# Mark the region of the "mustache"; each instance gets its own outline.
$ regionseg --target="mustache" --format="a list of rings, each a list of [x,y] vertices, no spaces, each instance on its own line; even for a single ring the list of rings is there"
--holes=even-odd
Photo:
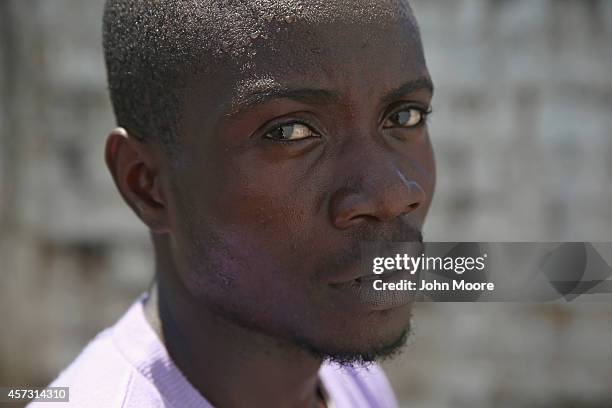
[[[394,225],[383,228],[381,226],[370,223],[365,223],[351,231],[351,243],[346,250],[322,262],[317,270],[322,273],[331,269],[338,270],[344,269],[353,265],[368,253],[381,252],[391,252],[398,246],[393,243],[410,242],[423,243],[423,235],[420,229],[408,223],[404,222],[398,220]]]

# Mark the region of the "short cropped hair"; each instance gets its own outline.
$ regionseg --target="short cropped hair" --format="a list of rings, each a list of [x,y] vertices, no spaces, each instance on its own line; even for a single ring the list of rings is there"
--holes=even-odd
[[[205,41],[206,37],[197,36],[201,31],[199,27],[193,27],[196,21],[193,17],[198,1],[154,0],[106,0],[103,18],[103,45],[110,96],[117,124],[139,139],[147,141],[157,141],[169,147],[176,148],[179,142],[181,105],[181,96],[185,88],[185,75],[188,69],[194,66],[194,40]]]

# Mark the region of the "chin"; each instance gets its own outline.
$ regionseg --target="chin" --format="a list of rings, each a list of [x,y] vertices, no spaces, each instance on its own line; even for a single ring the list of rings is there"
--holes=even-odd
[[[320,359],[344,365],[366,364],[370,362],[386,360],[396,356],[401,353],[411,333],[411,329],[410,320],[398,329],[392,330],[377,330],[373,328],[352,333],[345,333],[341,335],[335,335],[333,338],[326,341],[314,341],[311,339],[302,338],[296,340],[301,347]]]

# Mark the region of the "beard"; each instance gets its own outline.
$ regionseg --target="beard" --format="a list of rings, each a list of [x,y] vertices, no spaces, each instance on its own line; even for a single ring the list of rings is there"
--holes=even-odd
[[[294,344],[314,357],[324,361],[344,366],[362,366],[370,363],[384,361],[395,357],[403,351],[411,334],[410,324],[395,338],[389,341],[384,342],[380,342],[362,350],[343,348],[319,346],[308,338],[298,337],[294,339]]]

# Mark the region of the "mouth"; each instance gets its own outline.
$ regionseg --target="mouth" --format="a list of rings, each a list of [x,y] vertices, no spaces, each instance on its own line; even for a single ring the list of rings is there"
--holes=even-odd
[[[328,281],[328,285],[334,292],[339,302],[345,302],[354,309],[377,310],[381,311],[400,307],[413,302],[415,298],[417,282],[420,274],[410,270],[405,266],[401,267],[399,263],[387,266],[385,260],[385,266],[380,274],[375,272],[373,265],[374,259],[391,258],[396,259],[400,254],[417,256],[423,252],[423,242],[419,240],[406,242],[375,242],[369,247],[362,247],[362,255],[349,267],[336,274],[333,281]]]
[[[373,269],[373,260],[379,258],[395,258],[400,255],[416,257],[423,253],[423,241],[414,241],[416,242],[377,243],[373,243],[379,247],[374,247],[367,252],[363,252],[358,256],[354,260],[347,268],[336,274],[328,282],[333,285],[349,283],[360,283],[372,281],[380,279],[384,280],[389,279],[396,274],[406,270],[400,269],[399,262],[392,268],[385,267],[380,274],[375,273],[375,269]],[[405,262],[403,267],[407,269]]]
[[[356,286],[369,285],[373,285],[374,281],[380,280],[383,282],[390,282],[392,278],[403,271],[395,269],[396,270],[392,270],[386,271],[381,274],[377,275],[372,273],[364,274],[356,278],[344,283],[345,284],[350,284]]]
[[[341,283],[331,284],[330,287],[342,298],[356,307],[364,307],[369,310],[380,311],[396,308],[409,304],[414,300],[414,291],[410,290],[406,287],[402,289],[390,289],[390,287],[400,287],[407,282],[415,278],[407,270],[391,270],[379,275],[372,274],[362,275],[354,279]]]

